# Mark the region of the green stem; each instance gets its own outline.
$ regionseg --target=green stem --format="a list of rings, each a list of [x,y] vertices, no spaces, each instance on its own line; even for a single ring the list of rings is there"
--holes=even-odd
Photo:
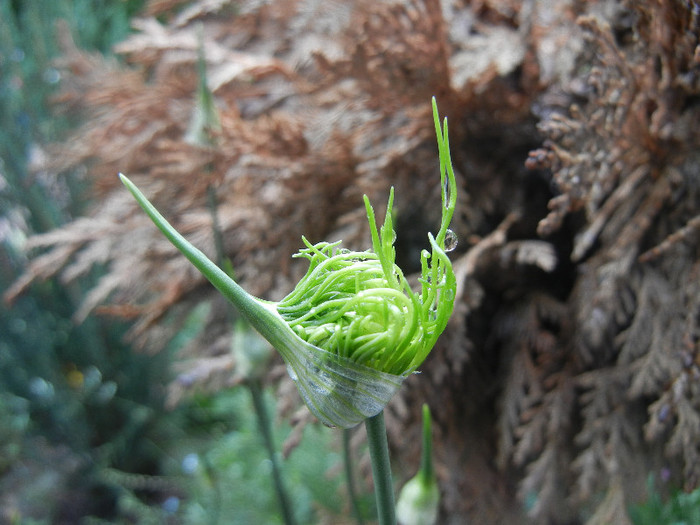
[[[423,404],[422,410],[423,420],[422,452],[420,472],[424,483],[426,484],[432,481],[434,477],[432,461],[432,442],[431,419],[431,414],[427,404]]]
[[[296,525],[289,501],[289,497],[282,478],[282,469],[278,461],[273,439],[271,422],[264,401],[263,389],[260,380],[256,378],[252,378],[247,381],[247,385],[250,391],[260,430],[263,436],[265,448],[272,465],[273,482],[284,520],[287,525]],[[207,185],[207,192],[208,205],[212,218],[212,228],[215,244],[216,259],[219,267],[225,267],[227,263],[223,245],[223,239],[218,216],[218,205],[216,191],[212,185]],[[234,325],[236,319],[236,313],[230,301],[227,306],[228,317]]]
[[[260,431],[263,437],[264,445],[272,466],[273,482],[285,525],[295,525],[295,522],[289,499],[282,477],[282,469],[278,461],[273,439],[271,422],[264,401],[263,389],[260,380],[256,378],[252,378],[247,381],[247,385],[250,391]],[[215,188],[211,185],[207,185],[207,197],[208,205],[212,219],[212,228],[214,239],[216,258],[218,266],[222,268],[226,266],[226,258],[223,246],[223,239],[218,216],[218,202]],[[236,314],[230,302],[227,309],[230,321],[235,322]]]
[[[347,489],[352,508],[356,518],[358,525],[363,525],[364,523],[356,492],[352,464],[351,455],[350,439],[352,431],[351,429],[343,429],[343,450]]]
[[[135,198],[141,207],[165,236],[227,299],[233,303],[248,322],[276,348],[282,351],[290,345],[290,340],[298,338],[280,317],[275,308],[275,304],[257,299],[250,295],[204,254],[185,239],[181,234],[177,232],[140,191],[126,176],[120,174],[121,180]]]
[[[379,525],[396,525],[395,506],[392,477],[383,410],[376,415],[365,420],[365,424],[372,466]]]
[[[207,482],[209,483],[213,490],[213,494],[211,504],[207,506],[207,515],[211,524],[218,524],[220,520],[223,496],[222,493],[221,481],[216,469],[208,458],[206,454],[202,456],[203,467]]]
[[[220,268],[225,268],[226,258],[224,251],[223,236],[220,226],[218,214],[218,200],[215,187],[210,184],[207,187],[207,202],[212,219],[212,228],[216,257],[216,262]]]
[[[277,457],[271,430],[270,420],[264,402],[263,391],[259,380],[256,379],[248,381],[248,384],[258,421],[259,428],[265,444],[272,467],[273,480],[281,509],[284,523],[287,525],[295,525],[296,523],[282,478],[280,466]]]

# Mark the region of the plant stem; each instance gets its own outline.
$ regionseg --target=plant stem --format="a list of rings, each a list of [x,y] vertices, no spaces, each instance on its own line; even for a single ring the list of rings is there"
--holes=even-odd
[[[212,220],[212,229],[217,263],[220,268],[226,268],[226,256],[224,251],[223,236],[220,225],[218,211],[218,200],[215,187],[210,184],[207,187],[207,201]]]
[[[262,385],[258,379],[252,379],[247,382],[250,391],[258,421],[260,431],[271,462],[273,479],[276,491],[281,509],[284,523],[287,525],[295,525],[296,523],[283,482],[281,473],[281,469],[278,461],[272,436],[270,421],[264,402]]]
[[[221,512],[223,497],[222,493],[221,480],[216,468],[212,464],[212,462],[208,459],[206,453],[200,457],[203,464],[203,468],[206,480],[213,489],[212,503],[207,506],[207,511],[206,513],[210,523],[215,524],[219,524]]]
[[[431,414],[427,404],[423,404],[422,409],[423,422],[422,443],[422,454],[421,459],[420,474],[424,483],[427,484],[433,481],[434,475],[432,461],[432,445]]]
[[[374,416],[366,419],[365,424],[372,466],[379,525],[396,525],[395,506],[392,477],[383,411]]]
[[[250,391],[259,427],[272,467],[273,482],[285,525],[296,525],[282,477],[281,468],[278,461],[274,444],[270,419],[265,405],[263,388],[259,378],[250,378],[246,383]],[[226,257],[223,246],[223,237],[219,222],[216,189],[211,185],[207,185],[207,192],[208,205],[212,218],[212,225],[217,263],[222,269],[227,266]],[[232,304],[228,302],[227,314],[233,326],[237,316]]]
[[[343,452],[345,468],[347,489],[352,508],[356,518],[358,525],[363,525],[364,523],[355,488],[354,478],[352,466],[350,441],[351,433],[351,429],[343,429]]]

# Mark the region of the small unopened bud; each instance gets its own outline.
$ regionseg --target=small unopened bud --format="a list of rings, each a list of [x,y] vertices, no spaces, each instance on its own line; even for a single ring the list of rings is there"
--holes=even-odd
[[[421,466],[419,472],[405,484],[400,493],[396,508],[397,521],[402,525],[433,525],[437,518],[440,497],[439,490],[432,467],[432,444],[430,412],[427,405],[423,405],[423,444]]]

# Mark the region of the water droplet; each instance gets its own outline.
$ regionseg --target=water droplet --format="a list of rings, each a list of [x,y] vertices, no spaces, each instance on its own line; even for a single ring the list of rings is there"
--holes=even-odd
[[[291,379],[296,382],[298,379],[297,373],[296,372],[292,366],[288,364],[286,368]]]
[[[193,374],[189,373],[185,373],[180,375],[179,375],[176,380],[178,383],[185,387],[187,387],[191,386],[196,382],[196,378]]]
[[[43,72],[42,77],[45,82],[49,84],[56,84],[60,81],[61,77],[60,73],[57,69],[53,68],[48,68]]]
[[[181,464],[181,468],[184,473],[190,475],[194,474],[199,466],[199,458],[198,454],[194,453],[188,453],[183,459]]]
[[[54,396],[55,392],[53,384],[47,381],[40,377],[33,377],[29,383],[29,389],[32,394],[42,402],[48,402],[52,400]]]
[[[175,514],[179,507],[180,503],[180,499],[175,496],[169,496],[162,504],[162,508],[165,513],[170,514]]]
[[[447,229],[444,241],[445,251],[448,252],[454,251],[458,244],[458,238],[456,234],[451,229]]]
[[[23,61],[25,57],[26,56],[24,51],[20,48],[14,48],[10,55],[10,59],[13,61],[18,63]]]

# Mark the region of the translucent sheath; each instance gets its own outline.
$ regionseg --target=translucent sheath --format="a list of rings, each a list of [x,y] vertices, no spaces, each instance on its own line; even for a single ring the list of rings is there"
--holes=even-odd
[[[316,417],[327,426],[349,428],[379,413],[396,393],[406,377],[384,373],[354,362],[347,358],[336,355],[312,345],[306,343],[297,351],[286,357],[282,354],[287,363],[289,372],[307,406]]]

